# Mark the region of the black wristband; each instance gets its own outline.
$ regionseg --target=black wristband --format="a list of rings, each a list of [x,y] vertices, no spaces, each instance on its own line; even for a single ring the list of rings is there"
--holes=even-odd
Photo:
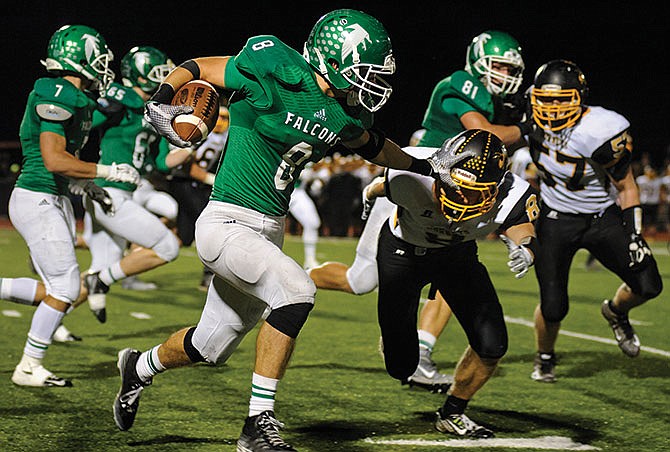
[[[163,104],[170,104],[175,94],[174,88],[170,84],[166,83],[162,83],[157,90],[153,95],[150,100]]]
[[[523,121],[525,122],[520,122],[515,124],[520,130],[521,136],[523,137],[529,135],[532,131],[532,126],[533,128],[532,122],[528,121]]]
[[[636,205],[627,208],[622,211],[623,222],[624,228],[627,233],[631,235],[641,235],[642,231],[642,209],[640,205]]]
[[[194,60],[190,59],[180,65],[179,67],[183,68],[189,71],[193,75],[193,79],[200,79],[200,69],[198,65]]]
[[[378,156],[385,143],[386,139],[384,132],[378,129],[372,128],[368,130],[369,138],[368,142],[364,145],[358,148],[352,149],[355,152],[362,157],[367,160],[371,160]]]
[[[528,236],[521,240],[520,245],[521,245],[530,250],[533,254],[533,259],[534,261],[537,255],[537,241],[536,237],[532,236]]]
[[[432,167],[427,160],[419,159],[412,157],[412,161],[410,165],[407,170],[415,173],[427,176],[434,176],[434,171]]]

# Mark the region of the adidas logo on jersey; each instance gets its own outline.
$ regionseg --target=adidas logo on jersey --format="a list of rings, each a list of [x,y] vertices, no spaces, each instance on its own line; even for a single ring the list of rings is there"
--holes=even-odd
[[[394,253],[394,254],[398,255],[403,256],[405,255],[405,251],[401,249],[396,249]]]
[[[326,112],[325,109],[318,110],[320,111],[315,112],[314,117],[320,120],[325,121],[327,120],[326,116]]]
[[[39,203],[38,205],[41,206],[50,205],[50,204],[47,200],[43,198]]]
[[[551,210],[547,215],[546,217],[550,219],[558,219],[558,212]]]

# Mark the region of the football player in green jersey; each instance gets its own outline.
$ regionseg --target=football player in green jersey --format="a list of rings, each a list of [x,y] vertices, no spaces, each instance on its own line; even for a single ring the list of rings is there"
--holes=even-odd
[[[224,363],[244,337],[264,317],[257,339],[257,350],[248,415],[238,443],[238,451],[295,450],[281,439],[274,411],[274,400],[278,383],[283,376],[297,337],[313,305],[316,288],[300,264],[282,252],[285,220],[294,183],[307,162],[320,160],[334,145],[342,144],[374,163],[430,174],[429,163],[411,158],[373,126],[373,114],[387,102],[392,90],[383,77],[396,71],[391,42],[382,24],[368,14],[354,10],[337,10],[320,17],[306,41],[303,56],[272,35],[253,36],[236,56],[189,59],[171,73],[146,106],[146,117],[161,134],[180,147],[190,145],[178,137],[170,124],[175,115],[190,111],[189,107],[169,105],[175,92],[191,79],[204,79],[219,88],[235,91],[231,102],[229,138],[220,163],[209,202],[196,223],[196,245],[200,258],[216,275],[210,285],[202,317],[196,327],[184,328],[145,353],[128,348],[118,352],[122,383],[113,408],[118,428],[128,430],[136,417],[141,391],[158,372],[200,361]]]
[[[178,256],[179,243],[173,232],[152,213],[133,199],[133,194],[138,184],[98,180],[96,182],[107,190],[115,205],[115,216],[109,216],[86,195],[83,200],[84,206],[92,221],[92,233],[87,242],[92,258],[85,281],[89,294],[89,306],[100,323],[106,321],[106,295],[111,284],[124,278],[150,270],[173,260]],[[101,130],[100,151],[100,164],[107,164],[113,162],[126,164],[135,168],[140,174],[144,174],[148,160],[159,170],[166,172],[190,154],[185,150],[169,153],[168,143],[143,119],[144,105],[166,76],[175,66],[163,51],[149,46],[138,46],[132,48],[121,60],[122,83],[112,83],[107,89],[102,110],[96,112],[93,118],[93,127]],[[132,252],[123,255],[129,242],[140,246]]]
[[[86,92],[105,89],[115,76],[108,66],[113,57],[102,35],[86,25],[66,25],[55,32],[50,39],[44,64],[50,77],[37,79],[29,96],[19,131],[23,157],[22,168],[9,202],[9,215],[14,226],[27,243],[36,270],[47,288],[46,296],[36,308],[22,357],[12,376],[12,381],[17,385],[42,387],[71,386],[71,382],[56,376],[45,368],[42,362],[55,330],[80,294],[80,274],[75,254],[75,219],[72,205],[67,195],[70,179],[99,179],[131,183],[140,177],[131,166],[119,164],[96,164],[78,159],[79,152],[87,141],[96,104]],[[92,197],[110,210],[109,198],[103,190],[91,183],[83,185]]]
[[[437,83],[432,93],[422,124],[426,131],[420,142],[420,146],[439,147],[447,139],[467,129],[482,129],[494,133],[509,147],[521,141],[530,128],[530,121],[503,126],[499,117],[504,115],[504,103],[510,100],[518,91],[522,82],[524,64],[519,43],[510,35],[502,31],[490,30],[480,34],[473,39],[467,50],[465,70],[458,70]]]

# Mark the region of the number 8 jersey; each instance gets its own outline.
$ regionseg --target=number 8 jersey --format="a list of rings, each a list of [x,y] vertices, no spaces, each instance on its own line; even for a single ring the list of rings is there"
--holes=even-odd
[[[601,212],[616,202],[616,190],[610,190],[610,181],[608,175],[617,181],[624,177],[631,161],[632,141],[628,131],[630,124],[624,117],[617,113],[600,107],[591,106],[583,114],[580,121],[573,127],[557,132],[537,130],[528,137],[533,160],[540,173],[540,190],[543,202],[548,207],[559,212],[577,214],[587,214]]]
[[[239,54],[227,63],[225,75],[226,88],[237,91],[231,97],[229,138],[213,187],[211,199],[246,207],[271,216],[286,215],[291,194],[302,170],[308,162],[320,160],[329,149],[340,141],[349,141],[358,137],[372,125],[372,114],[360,107],[348,107],[323,93],[317,83],[314,72],[302,56],[275,37],[266,35],[250,38]]]

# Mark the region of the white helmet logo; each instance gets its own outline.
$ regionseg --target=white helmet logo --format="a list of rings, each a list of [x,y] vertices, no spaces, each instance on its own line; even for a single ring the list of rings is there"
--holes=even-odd
[[[485,52],[484,50],[484,46],[488,40],[492,38],[493,37],[489,34],[487,33],[483,33],[478,36],[476,44],[476,52],[479,57],[484,56]]]
[[[134,64],[136,68],[142,72],[144,67],[150,60],[150,56],[148,52],[138,52],[133,55]]]
[[[100,55],[99,43],[99,39],[93,35],[87,34],[83,34],[82,38],[85,42],[85,52],[87,61],[91,61],[96,57]]]
[[[344,36],[344,40],[342,44],[342,59],[345,60],[350,54],[352,55],[353,63],[356,64],[360,62],[360,55],[358,52],[358,48],[361,44],[366,51],[366,42],[372,42],[369,33],[358,24],[353,24],[347,27],[348,33]]]

